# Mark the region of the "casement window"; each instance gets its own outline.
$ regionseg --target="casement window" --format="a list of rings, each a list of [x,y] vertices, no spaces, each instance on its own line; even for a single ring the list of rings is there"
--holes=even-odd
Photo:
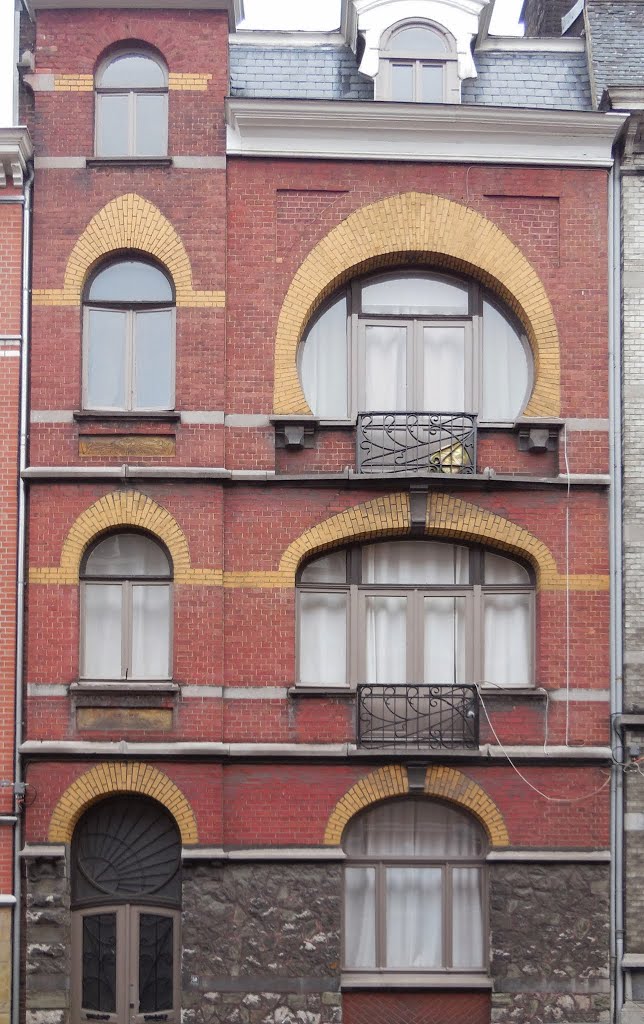
[[[167,156],[168,138],[168,70],[159,58],[147,52],[135,52],[122,52],[110,58],[100,66],[95,80],[96,115],[95,152],[98,157],[112,158],[127,157],[153,158]]]
[[[533,379],[529,346],[515,318],[501,307],[495,298],[477,283],[457,277],[409,270],[354,281],[331,297],[312,322],[298,351],[299,370],[303,389],[313,414],[323,419],[353,419],[358,413],[371,411],[466,413],[478,415],[478,422],[513,422],[526,404]]]
[[[146,798],[118,796],[95,804],[81,819],[73,836],[71,862],[72,900],[72,980],[73,1020],[80,1022],[104,1021],[108,1024],[141,1024],[152,1021],[175,1024],[179,1022],[180,963],[181,847],[177,826],[161,806]]]
[[[518,562],[490,550],[435,541],[403,540],[340,549],[308,562],[300,572],[297,590],[299,686],[348,687],[358,684],[417,684],[450,685],[474,683],[496,687],[524,687],[533,684],[534,584],[529,570]]]
[[[81,674],[84,679],[99,680],[165,680],[171,677],[172,569],[168,555],[160,545],[143,534],[125,532],[112,534],[93,546],[84,560],[81,573]]]
[[[487,840],[475,819],[450,806],[426,799],[405,799],[384,803],[363,813],[349,823],[342,842],[348,860],[344,872],[344,968],[348,971],[433,972],[485,972],[489,963],[486,939],[487,898],[484,862]]]
[[[376,81],[376,98],[380,100],[425,103],[460,103],[460,82],[458,76],[456,44],[454,38],[439,26],[423,21],[411,21],[398,24],[384,35],[381,43],[379,69]]]
[[[112,412],[168,411],[174,408],[175,319],[173,286],[169,278],[158,266],[140,259],[123,259],[112,262],[98,270],[90,280],[84,296],[83,357],[83,407],[89,410]]]

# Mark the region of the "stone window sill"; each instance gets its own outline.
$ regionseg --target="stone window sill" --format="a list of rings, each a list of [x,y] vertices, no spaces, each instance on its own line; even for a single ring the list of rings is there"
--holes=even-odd
[[[177,683],[170,681],[138,681],[118,680],[114,681],[96,680],[82,680],[69,684],[69,694],[98,694],[105,695],[142,694],[150,695],[155,694],[173,694],[179,692],[180,687]]]
[[[431,973],[372,971],[366,972],[343,972],[341,976],[341,989],[387,989],[394,988],[417,989],[492,989],[492,981],[487,975],[478,973]]]
[[[162,168],[171,167],[173,163],[172,158],[167,156],[151,157],[129,157],[125,156],[121,157],[103,157],[95,156],[86,158],[86,167],[135,167],[140,166],[145,168],[152,167],[158,167]]]
[[[73,412],[73,419],[78,422],[91,422],[120,423],[133,421],[138,422],[180,422],[181,413],[176,411],[108,411],[78,410]]]
[[[356,691],[347,687],[338,687],[336,688],[330,687],[298,686],[296,685],[287,690],[288,696],[297,697],[318,697],[333,698],[338,697],[351,699],[355,698]]]

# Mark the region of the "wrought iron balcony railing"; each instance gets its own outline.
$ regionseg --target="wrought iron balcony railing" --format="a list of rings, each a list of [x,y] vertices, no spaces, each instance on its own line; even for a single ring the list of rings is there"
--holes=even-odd
[[[358,414],[356,440],[358,473],[387,473],[472,474],[476,469],[476,416],[464,413],[406,412],[377,411]]]
[[[397,747],[417,750],[438,749],[479,749],[479,701],[476,687],[472,685],[437,685],[421,684],[387,685],[364,684],[357,687],[357,745],[368,748]]]

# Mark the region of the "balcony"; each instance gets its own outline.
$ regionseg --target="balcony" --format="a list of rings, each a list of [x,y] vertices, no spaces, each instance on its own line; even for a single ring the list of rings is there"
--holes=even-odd
[[[357,420],[356,447],[358,472],[365,474],[473,474],[476,470],[476,416],[464,413],[403,412],[378,411],[359,414]]]
[[[388,685],[363,684],[357,687],[357,745],[364,748],[392,748],[418,750],[449,749],[479,749],[479,701],[476,687],[472,685],[440,685],[418,684]]]

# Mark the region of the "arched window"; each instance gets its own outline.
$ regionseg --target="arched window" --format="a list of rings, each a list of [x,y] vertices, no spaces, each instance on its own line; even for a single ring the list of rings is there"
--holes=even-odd
[[[399,24],[383,36],[381,45],[379,71],[376,82],[376,97],[384,100],[427,103],[460,102],[460,86],[458,75],[456,46],[454,38],[440,27],[425,21],[413,21]]]
[[[173,1024],[179,1020],[181,865],[181,843],[176,823],[160,804],[140,796],[118,796],[101,801],[90,808],[79,821],[73,837],[71,854],[73,981],[74,1021],[107,1021],[116,1024],[139,1024],[153,1019]]]
[[[117,260],[101,267],[91,278],[85,291],[84,305],[83,408],[101,411],[128,411],[135,412],[171,410],[174,406],[174,290],[169,277],[156,265],[141,259],[130,258]]]
[[[145,51],[119,52],[102,63],[96,75],[96,124],[95,151],[97,156],[117,158],[121,157],[140,158],[161,157],[167,155],[168,133],[168,76],[166,67],[159,58]]]
[[[476,820],[451,806],[425,799],[386,802],[361,814],[349,823],[342,843],[348,860],[345,870],[344,968],[351,971],[379,970],[400,971],[486,971],[488,958],[485,936],[486,900],[483,862],[488,842]]]
[[[172,569],[168,555],[158,543],[141,533],[125,532],[112,534],[93,545],[84,561],[81,573],[81,671],[83,678],[97,680],[164,680],[171,676]]]
[[[310,561],[301,570],[298,583],[298,656],[300,685],[339,687],[360,683],[388,685],[422,683],[442,685],[478,683],[501,687],[523,687],[533,683],[533,655],[534,583],[526,566],[492,551],[437,541],[401,540],[340,549]]]
[[[305,395],[314,415],[329,419],[352,418],[362,411],[477,413],[480,422],[514,422],[527,401],[532,380],[529,346],[513,316],[499,305],[496,299],[474,281],[447,275],[412,270],[359,279],[335,294],[310,324],[299,350],[299,371]]]

